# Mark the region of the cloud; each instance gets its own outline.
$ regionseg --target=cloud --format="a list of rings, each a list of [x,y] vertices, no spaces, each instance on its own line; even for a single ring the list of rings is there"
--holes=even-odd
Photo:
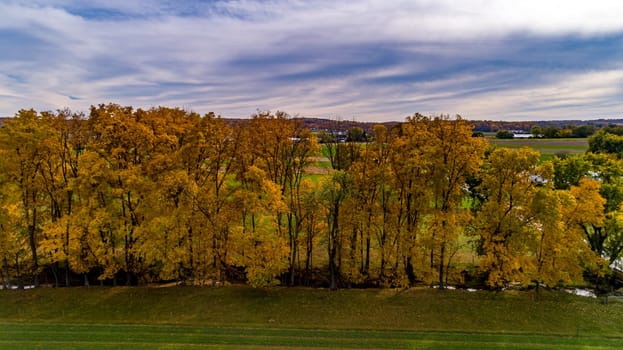
[[[203,113],[211,111],[230,117],[246,117],[258,109],[278,109],[309,116],[338,116],[363,120],[400,119],[415,112],[460,114],[473,119],[527,119],[584,118],[620,115],[623,80],[623,22],[615,15],[623,12],[623,3],[616,1],[570,3],[558,1],[537,2],[532,0],[520,2],[472,0],[464,1],[283,1],[261,0],[216,1],[100,0],[92,1],[22,0],[0,4],[0,87],[0,115],[11,115],[21,108],[52,109],[67,107],[84,111],[91,104],[111,102],[146,107],[157,105],[179,106]]]

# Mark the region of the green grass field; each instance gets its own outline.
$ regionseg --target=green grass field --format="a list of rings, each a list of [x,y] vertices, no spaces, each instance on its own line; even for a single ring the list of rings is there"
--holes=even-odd
[[[482,334],[451,332],[376,331],[358,330],[343,330],[337,331],[319,330],[266,329],[244,328],[218,328],[175,326],[94,325],[0,325],[0,347],[15,349],[207,349],[381,349],[559,349],[616,349],[621,347],[621,339],[569,337],[550,336],[546,335]]]
[[[530,147],[540,152],[541,154],[541,160],[547,160],[552,158],[558,154],[572,154],[585,153],[588,149],[588,139],[577,138],[563,139],[534,139],[530,138],[526,139],[519,138],[515,139],[497,139],[493,137],[488,139],[490,144],[499,147],[515,148],[526,147]]]
[[[111,288],[102,287],[13,291],[0,291],[0,349],[320,349],[339,348],[354,349],[618,349],[623,343],[623,303],[614,301],[603,305],[599,300],[574,296],[563,292],[543,291],[538,295],[533,291],[482,292],[446,291],[423,288],[405,290],[379,289],[330,291],[321,289],[289,288],[255,289],[241,285],[219,288],[174,287],[170,288],[127,287]]]

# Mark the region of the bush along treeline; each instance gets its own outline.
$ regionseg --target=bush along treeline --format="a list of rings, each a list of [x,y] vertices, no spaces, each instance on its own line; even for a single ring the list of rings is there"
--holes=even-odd
[[[324,286],[335,288],[349,286],[469,285],[498,288],[514,284],[552,287],[583,282],[587,275],[607,282],[609,267],[617,262],[623,248],[623,162],[615,155],[594,147],[594,153],[539,163],[539,153],[530,149],[491,148],[483,137],[472,137],[472,128],[463,118],[413,116],[389,129],[379,124],[364,142],[331,142],[330,135],[321,149],[314,134],[283,113],[260,113],[234,127],[212,113],[202,116],[181,110],[161,107],[145,110],[111,104],[92,107],[87,115],[64,111],[39,113],[22,109],[0,129],[0,261],[4,286],[46,283],[61,286],[101,283],[130,285],[174,281],[187,284],[242,282],[257,286],[279,284]],[[323,154],[329,160],[324,168],[316,163]],[[324,169],[321,174],[310,172],[311,168]]]

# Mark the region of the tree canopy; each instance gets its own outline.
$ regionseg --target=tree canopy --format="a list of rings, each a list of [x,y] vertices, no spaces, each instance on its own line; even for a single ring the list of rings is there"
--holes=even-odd
[[[441,286],[475,283],[497,289],[513,283],[553,286],[581,281],[586,270],[601,275],[609,265],[617,263],[623,249],[623,188],[620,159],[606,154],[591,154],[541,163],[537,152],[530,149],[494,149],[482,137],[474,137],[471,125],[460,117],[428,117],[417,114],[390,128],[378,124],[369,135],[353,127],[344,143],[326,133],[317,135],[283,112],[262,112],[234,126],[212,113],[204,115],[162,107],[146,110],[110,104],[93,106],[88,113],[19,111],[0,131],[0,255],[4,284],[45,283],[60,285],[99,283],[130,285],[169,281],[191,284],[242,282],[257,286],[273,285],[380,286],[406,286],[422,283]],[[327,158],[325,167],[319,164],[322,154]]]

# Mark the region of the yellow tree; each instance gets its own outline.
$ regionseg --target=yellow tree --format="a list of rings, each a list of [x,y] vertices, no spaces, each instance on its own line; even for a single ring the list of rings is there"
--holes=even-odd
[[[35,286],[39,286],[40,258],[41,228],[49,213],[48,207],[45,198],[45,190],[41,175],[41,171],[45,161],[45,153],[44,146],[54,135],[54,130],[50,128],[47,119],[33,110],[20,110],[13,119],[6,123],[5,127],[0,130],[0,148],[2,152],[2,157],[0,167],[5,175],[9,191],[15,191],[11,196],[19,205],[20,216],[15,227],[25,238],[30,252],[30,266],[27,273],[33,280]]]
[[[232,253],[232,260],[235,265],[244,267],[247,280],[251,285],[256,287],[279,284],[278,276],[287,271],[288,266],[287,259],[289,252],[287,240],[275,230],[276,220],[276,213],[285,213],[288,209],[281,195],[281,191],[278,185],[268,179],[264,171],[254,166],[250,166],[245,173],[241,174],[244,179],[245,187],[235,193],[234,197],[238,207],[246,216],[250,217],[250,223],[243,219],[238,226],[234,226],[232,239],[235,243],[235,249]]]
[[[55,113],[42,113],[44,122],[51,130],[51,137],[40,143],[42,158],[42,163],[40,170],[43,187],[49,201],[49,219],[43,228],[42,252],[47,260],[55,280],[55,286],[59,286],[60,267],[64,268],[65,285],[69,287],[70,281],[69,246],[71,231],[70,217],[74,209],[75,200],[73,188],[73,182],[77,179],[79,160],[86,141],[84,134],[84,124],[83,115],[79,113],[73,113],[68,110],[62,110]]]
[[[577,186],[572,186],[569,191],[573,200],[571,205],[563,205],[566,229],[574,236],[580,235],[583,243],[584,242],[593,254],[585,253],[583,258],[584,268],[600,273],[606,268],[607,263],[601,259],[604,257],[597,247],[605,240],[602,235],[608,232],[613,232],[608,230],[608,218],[605,212],[607,201],[601,194],[601,184],[598,180],[590,179],[582,179]]]
[[[250,138],[254,154],[253,158],[256,166],[264,171],[269,179],[278,185],[288,208],[286,213],[277,213],[277,229],[280,235],[287,237],[289,244],[289,273],[288,284],[293,285],[295,281],[297,267],[296,260],[303,228],[304,209],[302,204],[301,187],[304,171],[312,162],[311,157],[318,153],[319,149],[315,136],[297,121],[290,118],[287,114],[280,112],[273,114],[266,112],[254,116],[248,126],[252,132]]]
[[[353,181],[347,183],[352,187],[343,202],[341,219],[343,223],[342,229],[347,237],[348,244],[343,247],[345,259],[343,267],[340,254],[337,264],[343,271],[343,277],[354,283],[360,283],[370,278],[370,257],[372,246],[372,237],[376,238],[381,248],[387,250],[384,245],[386,241],[382,224],[378,225],[379,213],[378,198],[380,187],[380,183],[387,182],[389,175],[386,161],[381,167],[371,144],[360,149],[360,153],[345,171]],[[385,266],[385,255],[383,255],[383,266]]]
[[[325,213],[327,236],[326,240],[327,244],[330,289],[337,289],[340,276],[338,261],[338,256],[343,244],[343,232],[340,224],[343,222],[342,213],[344,202],[348,197],[352,188],[352,178],[348,172],[337,170],[331,173],[329,178],[321,184],[321,191],[322,201]]]
[[[237,222],[239,212],[231,200],[239,186],[232,181],[236,167],[236,158],[240,149],[240,139],[231,127],[213,113],[208,113],[194,127],[189,136],[189,141],[181,150],[184,168],[188,173],[188,177],[192,181],[191,192],[193,207],[191,216],[197,220],[189,229],[188,236],[191,259],[191,264],[195,279],[202,280],[217,279],[223,281],[226,277],[226,273],[229,266],[228,259],[232,223]]]
[[[146,210],[142,211],[143,222],[136,230],[135,250],[145,269],[144,280],[172,280],[185,281],[193,278],[193,258],[191,240],[193,231],[198,232],[196,223],[201,221],[194,206],[194,200],[197,190],[193,170],[186,168],[192,163],[187,157],[194,157],[193,153],[187,151],[196,149],[195,138],[191,136],[202,119],[195,113],[188,113],[182,110],[159,107],[150,110],[142,116],[141,121],[150,130],[154,137],[153,146],[148,158],[142,165],[142,174],[149,182],[152,188],[143,194]]]
[[[302,223],[303,231],[302,247],[304,248],[305,258],[303,280],[303,284],[309,285],[313,276],[312,272],[314,265],[314,253],[320,242],[323,237],[321,233],[326,231],[325,222],[323,219],[322,200],[321,194],[319,193],[320,185],[309,179],[304,179],[301,185],[301,204],[303,211]]]
[[[431,197],[433,202],[433,209],[431,219],[430,249],[431,267],[436,267],[439,284],[442,288],[447,282],[447,276],[452,257],[456,251],[459,234],[463,231],[469,220],[470,212],[462,207],[462,200],[466,194],[465,183],[468,176],[475,173],[480,167],[487,144],[483,138],[472,138],[472,127],[459,116],[454,120],[442,116],[431,120],[428,126],[432,137],[429,141],[432,145],[429,164]]]
[[[497,288],[504,286],[510,282],[529,283],[529,275],[523,273],[529,263],[527,256],[530,250],[532,212],[530,208],[536,189],[539,177],[539,170],[537,166],[539,159],[539,153],[529,148],[514,149],[500,148],[493,151],[485,162],[480,189],[485,197],[485,201],[481,206],[475,219],[476,233],[480,236],[482,257],[480,263],[480,268],[488,275],[487,284],[492,287]]]
[[[584,233],[578,224],[581,221],[599,224],[603,221],[603,199],[599,197],[593,180],[582,180],[579,187],[574,187],[571,191],[565,190],[554,190],[547,184],[542,185],[535,194],[531,207],[535,219],[531,226],[535,235],[533,252],[534,268],[532,273],[538,289],[541,284],[551,287],[561,284],[578,283],[583,281],[584,273],[587,268],[594,268],[598,257],[590,248],[585,239]],[[579,188],[585,191],[584,195],[591,198],[592,202],[587,202],[585,198],[576,197]]]
[[[125,272],[125,283],[129,284],[138,283],[137,278],[143,268],[134,246],[136,242],[135,230],[143,223],[145,209],[144,194],[151,190],[152,185],[144,173],[143,167],[151,155],[154,140],[152,130],[141,121],[146,112],[141,110],[133,111],[132,107],[126,107],[110,104],[91,108],[88,122],[90,141],[86,146],[84,159],[89,161],[82,176],[90,177],[92,188],[82,189],[93,197],[90,204],[96,206],[91,208],[99,224],[91,234],[100,235],[99,244],[102,248],[91,250],[98,253],[97,259],[104,268],[100,279],[112,278],[115,284],[119,272]]]
[[[21,234],[19,226],[22,218],[21,211],[18,205],[18,199],[14,198],[15,192],[5,190],[12,185],[5,182],[4,173],[0,173],[0,204],[0,255],[2,272],[0,274],[2,276],[1,280],[4,287],[10,289],[16,279],[18,288],[23,288],[24,284],[22,272],[27,261],[26,257],[28,250],[27,237]]]
[[[623,253],[623,227],[621,219],[621,203],[623,203],[623,162],[617,155],[604,153],[598,154],[589,153],[584,155],[579,155],[562,159],[556,159],[554,163],[556,172],[555,183],[558,188],[568,188],[573,185],[575,191],[587,184],[580,185],[581,181],[590,178],[599,183],[597,195],[605,201],[600,210],[605,214],[605,219],[597,224],[587,220],[580,224],[584,232],[585,238],[594,252],[605,259],[608,263],[602,262],[602,265],[613,265],[620,264],[620,260]],[[587,192],[586,196],[591,196],[593,192]]]
[[[357,266],[356,258],[359,254],[359,268],[361,275],[365,276],[369,273],[370,245],[370,238],[374,237],[379,258],[378,265],[378,276],[382,284],[392,284],[396,281],[395,250],[398,241],[397,216],[397,197],[392,182],[393,177],[390,159],[390,147],[388,147],[388,134],[386,128],[378,124],[374,129],[374,141],[360,150],[360,154],[347,171],[351,174],[352,182],[351,196],[347,202],[349,210],[353,212],[355,218],[351,224],[352,232],[350,239],[351,260],[352,270]],[[356,270],[350,274],[356,276]],[[357,230],[360,234],[357,240]]]
[[[391,141],[394,184],[399,197],[397,215],[398,225],[397,255],[401,256],[403,269],[409,281],[413,282],[417,271],[422,279],[430,282],[437,281],[442,289],[446,284],[453,257],[458,248],[458,239],[469,221],[470,213],[463,205],[463,199],[467,194],[465,185],[467,178],[478,171],[487,145],[485,139],[472,137],[472,127],[458,116],[455,120],[445,116],[430,118],[417,114],[394,130],[396,135]],[[428,259],[427,267],[422,264],[425,250]],[[419,253],[418,268],[414,267],[414,260]]]
[[[429,155],[434,153],[433,144],[428,141],[433,137],[423,116],[417,114],[406,122],[400,124],[392,130],[392,135],[388,144],[390,148],[390,160],[393,173],[393,186],[397,192],[399,205],[396,217],[399,234],[398,249],[405,276],[410,284],[415,283],[417,279],[422,279],[421,272],[428,269],[420,267],[427,265],[423,259],[424,253],[418,245],[425,227],[428,223],[427,217],[431,214],[432,193],[430,189],[430,168],[432,159]]]

